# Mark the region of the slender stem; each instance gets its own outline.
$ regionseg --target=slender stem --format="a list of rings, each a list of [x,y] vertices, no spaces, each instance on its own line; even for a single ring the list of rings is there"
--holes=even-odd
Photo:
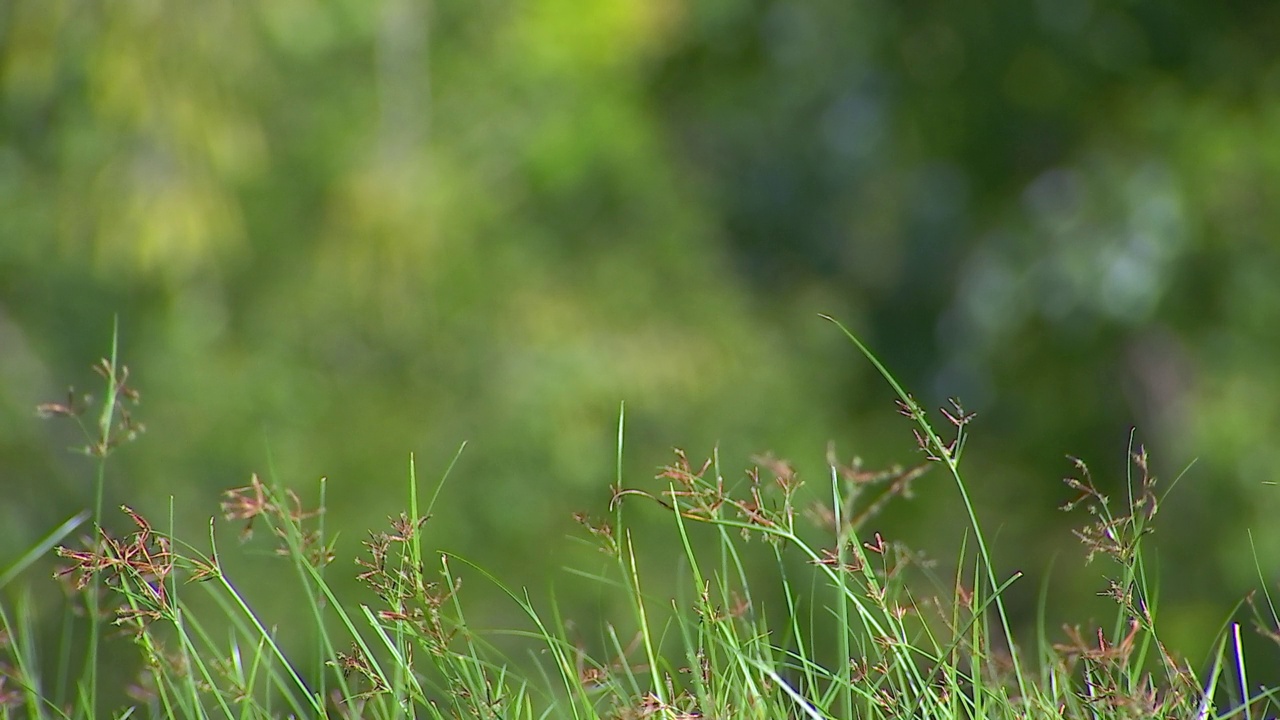
[[[1021,697],[1028,697],[1017,648],[1014,643],[1011,627],[1003,600],[1000,594],[1002,587],[997,580],[984,534],[981,529],[970,497],[959,471],[959,450],[962,446],[963,437],[958,438],[956,445],[957,452],[952,452],[931,427],[923,411],[911,396],[865,344],[841,323],[830,316],[820,315],[825,319],[835,324],[870,362],[888,383],[904,404],[939,458],[945,463],[953,478],[968,517],[985,570],[990,589],[995,595],[995,605],[1008,646]]]
[[[93,536],[90,542],[97,544],[102,527],[107,457],[120,389],[118,385],[119,319],[118,314],[113,320],[110,358],[106,374],[107,388],[98,422],[98,433],[94,444],[99,451],[95,476],[93,515]],[[94,572],[87,590],[86,600],[89,629],[85,663],[80,688],[80,713],[88,717],[96,716],[98,697],[98,657],[100,645],[100,580],[98,574]]]

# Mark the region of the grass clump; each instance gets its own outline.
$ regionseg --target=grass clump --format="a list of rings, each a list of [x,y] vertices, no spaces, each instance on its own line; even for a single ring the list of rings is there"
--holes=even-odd
[[[411,462],[406,509],[364,542],[354,575],[378,600],[377,606],[347,604],[333,591],[334,545],[324,526],[324,507],[306,509],[294,493],[258,476],[224,494],[220,515],[242,526],[241,539],[266,535],[304,601],[293,625],[312,628],[314,643],[301,652],[261,618],[225,569],[213,524],[199,546],[123,506],[128,532],[106,530],[101,506],[103,469],[111,453],[143,429],[129,412],[139,398],[114,355],[98,365],[107,391],[94,423],[84,397],[42,406],[42,413],[73,418],[86,431],[85,451],[98,459],[97,507],[58,528],[0,574],[2,588],[56,545],[60,571],[83,621],[67,615],[61,646],[42,648],[28,591],[0,609],[0,718],[154,717],[159,718],[607,718],[621,720],[900,718],[1261,719],[1276,712],[1276,690],[1250,686],[1238,624],[1228,625],[1201,672],[1169,651],[1159,637],[1154,586],[1142,550],[1161,500],[1144,450],[1131,452],[1128,502],[1118,509],[1099,491],[1083,461],[1066,483],[1076,496],[1063,507],[1089,514],[1077,536],[1090,555],[1108,557],[1119,575],[1105,579],[1104,594],[1115,602],[1115,616],[1103,626],[1040,628],[1034,644],[1017,637],[1005,606],[1005,592],[1020,576],[1000,574],[968,496],[960,465],[971,417],[956,400],[940,413],[946,433],[936,432],[926,412],[851,334],[898,394],[899,410],[912,421],[923,462],[876,472],[831,456],[815,503],[790,463],[770,456],[757,457],[740,481],[726,481],[718,455],[697,463],[681,450],[648,484],[628,485],[621,473],[622,422],[618,429],[618,473],[604,519],[575,514],[590,541],[608,558],[604,570],[579,574],[603,585],[626,612],[585,628],[599,637],[600,652],[586,652],[578,623],[458,557],[429,551],[424,543],[434,498],[422,503]],[[899,541],[868,530],[866,523],[928,471],[948,474],[971,523],[953,577],[941,578],[934,563]],[[646,587],[674,583],[643,574],[627,513],[637,501],[667,513],[680,548],[675,597],[654,596]],[[487,633],[472,626],[464,614],[463,576],[493,584],[528,621],[523,629]],[[104,651],[104,632],[129,638],[140,661],[138,677],[123,694],[106,687],[119,658]],[[1251,604],[1263,635],[1280,640],[1275,608],[1268,597]],[[74,546],[64,540],[88,521],[93,535]],[[511,656],[513,638],[529,656]]]

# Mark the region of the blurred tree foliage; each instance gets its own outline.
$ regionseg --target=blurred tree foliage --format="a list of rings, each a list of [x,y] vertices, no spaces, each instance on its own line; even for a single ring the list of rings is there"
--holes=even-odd
[[[674,444],[705,453],[718,441],[731,477],[751,452],[769,449],[795,459],[814,487],[823,485],[826,441],[876,464],[913,461],[913,442],[880,383],[817,312],[845,318],[932,407],[955,395],[980,413],[968,461],[975,490],[1010,568],[1040,569],[1063,542],[1064,452],[1082,456],[1119,491],[1130,425],[1167,482],[1198,458],[1164,508],[1165,608],[1190,652],[1201,652],[1225,605],[1257,582],[1254,552],[1272,584],[1280,564],[1279,452],[1270,437],[1280,422],[1280,134],[1280,5],[1049,0],[970,3],[823,0],[476,0],[272,0],[266,3],[9,1],[0,4],[0,429],[0,559],[10,557],[90,499],[89,467],[62,452],[75,436],[31,418],[34,405],[90,381],[87,365],[105,352],[116,313],[150,433],[113,463],[108,498],[164,517],[172,495],[178,522],[200,528],[216,510],[217,493],[264,469],[312,497],[322,474],[345,553],[404,504],[408,453],[417,453],[419,477],[435,478],[463,440],[471,442],[436,511],[435,537],[515,582],[544,582],[577,508],[603,508],[612,471],[618,403],[627,401],[628,482],[642,483]],[[895,531],[947,560],[962,530],[947,486],[937,484],[898,512]]]

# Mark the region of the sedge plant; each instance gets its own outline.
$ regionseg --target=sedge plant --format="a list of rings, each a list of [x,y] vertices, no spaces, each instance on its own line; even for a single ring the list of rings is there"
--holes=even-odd
[[[85,658],[75,663],[64,648],[48,676],[47,638],[23,594],[0,606],[0,718],[486,718],[611,720],[983,718],[1259,720],[1276,714],[1277,690],[1252,684],[1237,623],[1224,624],[1215,652],[1198,669],[1166,648],[1159,630],[1156,589],[1143,549],[1162,500],[1145,450],[1131,447],[1126,501],[1117,505],[1098,489],[1085,463],[1075,460],[1065,509],[1088,513],[1076,538],[1119,571],[1102,589],[1115,603],[1115,618],[1104,626],[1040,627],[1028,643],[1010,622],[1004,594],[1020,575],[1002,573],[968,494],[961,463],[971,416],[957,400],[939,413],[941,428],[856,337],[840,326],[896,392],[899,410],[912,422],[921,457],[917,463],[876,471],[830,455],[816,496],[789,462],[769,455],[754,457],[743,474],[726,471],[717,452],[698,462],[681,450],[645,482],[630,483],[621,471],[625,413],[618,414],[616,470],[604,518],[575,513],[587,540],[607,558],[601,569],[576,571],[614,597],[625,613],[593,627],[603,651],[587,653],[580,623],[544,592],[511,586],[462,557],[429,550],[430,518],[445,478],[426,501],[420,497],[416,463],[410,460],[404,511],[366,539],[353,572],[378,603],[350,603],[335,591],[335,546],[326,526],[323,481],[320,507],[309,508],[270,473],[225,491],[218,515],[239,527],[242,542],[269,544],[303,601],[294,622],[312,626],[316,642],[301,654],[261,613],[226,568],[213,520],[203,538],[178,537],[171,511],[162,527],[126,505],[116,513],[131,529],[121,534],[105,529],[101,487],[109,455],[142,430],[132,413],[139,397],[115,351],[97,366],[107,388],[95,423],[83,397],[42,406],[42,413],[82,422],[99,481],[94,508],[75,516],[0,570],[0,590],[32,575],[40,558],[56,545],[59,571],[89,618],[63,627],[84,635]],[[970,522],[952,577],[940,577],[934,563],[896,538],[869,531],[869,521],[931,471],[948,475]],[[653,591],[673,584],[642,571],[645,548],[632,528],[636,503],[661,512],[679,548],[675,596]],[[464,611],[472,581],[496,587],[525,621],[523,627],[486,631],[469,622]],[[107,635],[129,639],[139,675],[125,695],[105,693],[99,674],[109,664]],[[1266,593],[1250,603],[1261,634],[1280,642],[1276,608]],[[63,543],[84,522],[92,534],[77,545]],[[510,657],[511,638],[524,641],[529,656]]]

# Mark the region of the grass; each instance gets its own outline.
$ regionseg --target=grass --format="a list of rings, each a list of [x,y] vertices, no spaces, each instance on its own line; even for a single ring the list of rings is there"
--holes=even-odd
[[[101,486],[109,456],[144,430],[130,412],[139,398],[114,353],[96,366],[107,390],[95,416],[85,397],[42,405],[41,413],[79,422],[86,439],[83,451],[97,459],[96,507],[67,521],[0,572],[0,589],[7,589],[55,546],[72,606],[91,620],[66,619],[61,645],[41,648],[29,586],[0,608],[0,718],[608,718],[624,719],[1021,718],[1259,720],[1276,714],[1277,691],[1251,686],[1238,623],[1228,625],[1200,671],[1167,650],[1158,630],[1156,596],[1143,547],[1162,500],[1144,450],[1133,448],[1123,509],[1100,493],[1083,461],[1067,484],[1076,497],[1063,508],[1087,513],[1077,539],[1119,573],[1099,581],[1116,610],[1104,627],[1040,629],[1034,638],[1015,637],[1003,594],[1019,577],[1001,575],[970,501],[961,467],[970,416],[957,401],[940,412],[939,426],[859,341],[840,326],[898,393],[900,411],[912,421],[923,460],[918,466],[875,472],[830,458],[819,504],[801,501],[800,480],[786,461],[760,456],[741,481],[727,481],[718,456],[696,463],[680,450],[652,483],[628,485],[621,473],[622,418],[618,427],[618,470],[605,519],[576,515],[585,537],[607,557],[605,572],[581,572],[628,608],[624,622],[586,628],[603,639],[599,653],[584,650],[578,623],[459,557],[428,551],[423,532],[436,499],[421,500],[411,463],[406,510],[363,544],[357,578],[380,599],[377,607],[343,602],[329,580],[335,555],[321,508],[306,509],[291,491],[256,476],[224,494],[221,515],[271,544],[303,600],[295,622],[315,628],[314,663],[298,664],[278,629],[265,625],[224,567],[217,537],[183,538],[124,506],[131,531],[117,536],[104,529]],[[955,577],[939,578],[933,564],[901,543],[866,531],[867,522],[926,471],[948,474],[971,523]],[[627,513],[636,502],[662,509],[681,544],[681,594],[659,598],[647,591]],[[523,629],[485,633],[467,623],[463,575],[497,587],[528,621]],[[141,674],[125,694],[106,686],[111,664],[101,640],[106,633],[128,635],[141,659]],[[1264,591],[1262,603],[1250,602],[1259,631],[1280,643],[1276,608]],[[74,546],[62,543],[86,522],[95,536]],[[508,657],[511,638],[528,644],[529,657]],[[764,597],[782,597],[783,608],[767,608]],[[760,555],[775,572],[762,580]]]

